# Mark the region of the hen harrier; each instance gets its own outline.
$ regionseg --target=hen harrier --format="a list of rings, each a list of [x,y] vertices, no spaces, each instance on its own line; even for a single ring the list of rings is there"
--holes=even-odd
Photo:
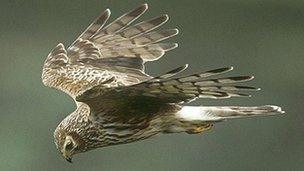
[[[44,63],[42,74],[42,80],[45,85],[58,89],[70,95],[77,104],[77,109],[69,115],[59,124],[54,133],[55,144],[67,161],[71,162],[72,155],[101,147],[132,142],[148,138],[161,133],[176,133],[185,132],[191,134],[201,133],[211,128],[214,123],[228,119],[284,113],[280,107],[270,105],[253,107],[228,106],[222,107],[194,106],[187,106],[181,105],[199,98],[206,98],[221,99],[225,98],[250,96],[239,92],[244,91],[257,91],[257,88],[234,84],[251,80],[253,76],[245,76],[214,78],[216,76],[231,71],[232,67],[221,68],[185,76],[175,76],[186,69],[188,65],[177,68],[159,76],[153,77],[144,72],[144,63],[157,60],[167,52],[177,47],[176,43],[161,43],[159,42],[179,34],[177,29],[155,30],[168,20],[168,16],[164,15],[132,25],[130,24],[145,13],[148,8],[148,4],[144,4],[121,16],[109,24],[105,25],[110,15],[110,9],[105,10],[67,49],[60,43],[51,51]]]

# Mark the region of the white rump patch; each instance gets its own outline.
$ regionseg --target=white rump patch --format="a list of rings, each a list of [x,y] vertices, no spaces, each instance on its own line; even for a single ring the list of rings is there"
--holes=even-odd
[[[192,121],[196,121],[194,120],[201,121],[213,121],[220,120],[223,118],[216,116],[214,116],[211,112],[210,110],[207,110],[202,107],[196,106],[184,106],[181,110],[176,113],[176,116],[185,120]]]

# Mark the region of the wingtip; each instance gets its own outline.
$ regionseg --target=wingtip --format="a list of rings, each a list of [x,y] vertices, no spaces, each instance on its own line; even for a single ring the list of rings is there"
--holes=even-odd
[[[178,43],[174,43],[173,46],[172,50],[173,49],[174,49],[178,47],[179,46]]]
[[[179,33],[179,32],[178,28],[175,28],[173,29],[175,33],[174,35],[180,34]]]
[[[143,4],[141,5],[127,13],[127,15],[135,17],[139,17],[140,16],[146,12],[148,8],[148,5],[147,4]]]
[[[232,66],[227,67],[218,69],[223,71],[221,72],[229,72],[233,70],[235,68]]]
[[[165,21],[168,21],[169,19],[169,15],[167,14],[163,14],[163,16],[165,19]]]
[[[178,44],[176,43],[166,43],[163,47],[164,52],[167,52],[172,50],[178,47]]]
[[[281,114],[285,114],[285,111],[281,110],[281,107],[279,113]]]
[[[189,65],[190,64],[185,64],[179,68],[179,72],[181,72],[187,69]]]
[[[174,71],[177,73],[181,72],[187,69],[189,65],[188,64],[184,64],[184,65],[177,68],[178,69],[172,70]],[[178,72],[176,72],[177,70]]]
[[[105,14],[110,15],[111,13],[111,11],[108,7],[104,12]]]
[[[147,10],[149,6],[147,5],[149,4],[145,3],[143,4],[138,8],[142,8],[143,10]]]
[[[64,50],[65,52],[65,48],[63,44],[64,43],[58,43],[52,50],[52,52],[54,52],[58,50]]]
[[[284,111],[283,111],[281,107],[277,106],[274,106],[274,110],[281,114],[284,114],[286,112]]]
[[[51,51],[49,54],[50,55],[55,55],[53,54],[58,53],[59,50],[63,50],[65,54],[66,52],[64,45],[62,43],[58,43]]]
[[[184,67],[184,69],[187,69],[189,66],[189,64],[185,64]]]
[[[265,106],[271,108],[271,110],[270,111],[276,114],[285,114],[285,110],[284,112],[281,107],[273,105],[267,105]]]
[[[63,47],[64,46],[63,43],[58,43],[57,47]]]
[[[248,81],[252,81],[250,80],[254,79],[254,76],[239,76],[235,77],[231,77],[237,80]]]

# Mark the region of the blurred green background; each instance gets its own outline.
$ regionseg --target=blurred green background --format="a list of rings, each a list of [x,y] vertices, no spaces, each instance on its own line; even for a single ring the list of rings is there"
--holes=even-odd
[[[0,45],[1,49],[0,66],[1,104],[0,127],[0,170],[104,170],[109,171],[189,170],[304,170],[304,118],[303,114],[304,86],[303,72],[304,60],[304,1],[250,0],[203,0],[171,1],[155,0],[151,1],[77,0],[54,0],[50,1],[32,0],[1,0],[0,11]],[[58,153],[53,142],[53,131],[59,122],[75,108],[74,102],[66,95],[60,92],[43,86],[40,79],[42,65],[47,54],[59,42],[63,42],[66,46],[73,41],[100,12],[107,8],[112,10],[112,19],[148,1],[150,9],[142,18],[146,19],[166,12],[171,18],[164,28],[178,27],[181,34],[171,40],[179,43],[179,48],[168,53],[161,60],[147,64],[147,71],[152,74],[159,74],[188,62],[191,68],[186,73],[226,66],[235,66],[234,75],[254,74],[257,78],[250,84],[262,87],[262,91],[255,93],[252,98],[245,98],[222,100],[198,100],[192,104],[217,105],[256,105],[273,104],[281,106],[286,111],[285,115],[270,117],[235,120],[220,123],[210,132],[200,135],[177,134],[160,136],[140,142],[103,148],[75,156],[73,164],[67,163]]]

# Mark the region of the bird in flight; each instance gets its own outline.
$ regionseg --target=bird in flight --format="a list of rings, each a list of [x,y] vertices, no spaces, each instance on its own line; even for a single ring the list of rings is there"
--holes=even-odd
[[[151,76],[144,72],[144,66],[146,62],[158,60],[167,52],[177,47],[176,43],[161,42],[178,34],[178,29],[172,29],[158,30],[156,29],[168,21],[168,16],[164,15],[134,24],[131,24],[148,10],[148,5],[144,4],[107,24],[110,14],[110,9],[105,10],[67,49],[60,43],[50,52],[45,61],[42,72],[42,80],[45,85],[63,91],[73,98],[77,106],[76,110],[62,120],[54,132],[54,137],[56,146],[66,160],[71,162],[73,155],[106,146],[128,143],[149,138],[159,134],[178,133],[198,134],[208,130],[217,122],[229,119],[267,115],[271,115],[284,113],[279,106],[268,105],[251,107],[231,106],[186,106],[188,102],[201,98],[223,99],[225,98],[250,96],[243,92],[260,90],[253,87],[238,84],[252,80],[253,76],[220,77],[216,76],[232,71],[233,67],[226,67],[182,76],[178,75],[186,69],[188,65],[182,66],[158,76]]]

